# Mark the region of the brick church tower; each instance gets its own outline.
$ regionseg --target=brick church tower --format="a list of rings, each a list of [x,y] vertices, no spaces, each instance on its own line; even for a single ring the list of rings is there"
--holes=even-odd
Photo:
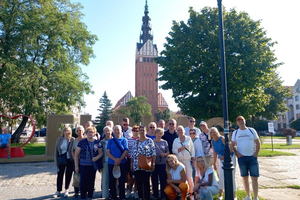
[[[136,45],[135,68],[135,96],[137,97],[143,95],[148,99],[148,103],[151,104],[152,110],[153,117],[158,108],[158,82],[154,80],[158,78],[157,72],[158,74],[158,64],[154,62],[153,58],[157,57],[158,53],[156,44],[153,44],[153,36],[151,33],[150,17],[148,15],[148,9],[147,0],[146,1],[144,15],[142,19],[143,23],[141,29],[140,42]]]

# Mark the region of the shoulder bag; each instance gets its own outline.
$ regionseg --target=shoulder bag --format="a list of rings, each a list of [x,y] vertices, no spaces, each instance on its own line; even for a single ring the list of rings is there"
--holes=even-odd
[[[67,152],[63,154],[57,156],[57,165],[67,165],[67,154],[69,147],[70,143],[69,141],[67,148]]]
[[[142,156],[144,155],[139,154],[138,157],[138,168],[146,170],[151,170],[151,167],[152,157]],[[137,140],[137,154],[138,152],[138,146],[139,140]]]
[[[94,168],[95,170],[99,170],[103,168],[102,157],[100,158],[94,162],[93,161]],[[86,144],[88,145],[88,149],[91,159],[93,158],[89,145],[90,144]]]

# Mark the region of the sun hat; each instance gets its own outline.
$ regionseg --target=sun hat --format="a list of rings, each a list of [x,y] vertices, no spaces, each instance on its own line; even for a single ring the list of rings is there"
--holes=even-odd
[[[114,166],[112,173],[113,173],[114,178],[120,178],[121,175],[120,166]]]

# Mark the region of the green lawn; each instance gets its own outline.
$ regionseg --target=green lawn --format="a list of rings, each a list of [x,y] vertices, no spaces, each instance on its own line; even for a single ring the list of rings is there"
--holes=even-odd
[[[238,200],[241,200],[246,197],[246,192],[243,190],[237,190],[237,194],[236,192]],[[214,195],[214,200],[217,200],[218,199],[218,195]],[[263,198],[259,197],[259,200],[265,200]],[[225,199],[225,196],[223,192],[223,199]],[[251,193],[251,194],[253,198],[253,193]]]
[[[23,148],[24,154],[27,155],[45,155],[45,153],[46,143],[30,143],[26,144]],[[12,144],[12,147],[17,147],[21,145],[22,144]]]
[[[273,148],[276,149],[300,149],[300,144],[297,144],[287,145],[283,143],[273,143]],[[261,149],[272,149],[272,144],[270,143],[265,143],[261,144]]]
[[[273,139],[280,139],[284,140],[283,143],[286,139],[286,137],[282,136],[273,136]],[[261,139],[271,139],[271,136],[260,136]],[[294,137],[293,140],[300,140],[300,137]]]
[[[297,154],[292,153],[277,151],[273,151],[269,149],[261,149],[258,156],[261,157],[267,157],[280,156],[284,156],[282,155],[289,156],[293,156]]]

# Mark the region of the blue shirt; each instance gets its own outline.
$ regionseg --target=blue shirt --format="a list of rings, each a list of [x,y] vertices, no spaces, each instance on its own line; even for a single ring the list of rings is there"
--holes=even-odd
[[[0,143],[4,144],[5,145],[9,144],[8,143],[9,138],[11,138],[11,134],[9,133],[5,134],[0,134],[0,139],[1,139]]]
[[[103,147],[99,140],[94,140],[94,142],[90,142],[86,139],[84,139],[80,141],[79,142],[77,146],[78,147],[81,149],[79,158],[80,164],[81,165],[92,166],[93,164],[92,158],[91,156],[95,157],[98,156],[98,149]],[[91,152],[88,151],[90,150]]]
[[[123,152],[127,150],[128,152],[128,142],[126,138],[122,137],[118,138],[111,138],[108,142],[106,149],[108,149],[110,150],[110,154],[116,158],[120,158],[122,156]],[[114,160],[113,160],[110,158],[108,158],[108,164],[114,164]],[[126,161],[125,157],[121,162],[122,164],[126,162]],[[116,143],[117,141],[119,145],[122,150],[122,153],[121,151],[117,145]]]

